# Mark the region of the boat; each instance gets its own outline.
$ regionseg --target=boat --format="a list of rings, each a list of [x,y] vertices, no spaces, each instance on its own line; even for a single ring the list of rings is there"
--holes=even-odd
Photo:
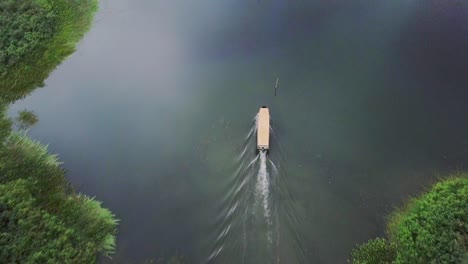
[[[268,107],[264,106],[262,106],[259,111],[258,113],[257,122],[257,149],[263,151],[268,151],[269,149],[270,127],[270,116]]]

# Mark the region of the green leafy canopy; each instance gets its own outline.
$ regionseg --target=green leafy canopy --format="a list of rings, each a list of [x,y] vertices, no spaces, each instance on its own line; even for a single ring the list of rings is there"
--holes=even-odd
[[[22,98],[38,87],[42,87],[50,72],[66,58],[74,52],[76,44],[90,27],[94,14],[97,9],[97,0],[1,0],[0,5],[0,98],[11,102]]]
[[[426,193],[409,201],[405,207],[397,210],[389,217],[388,228],[389,240],[378,238],[357,247],[352,252],[353,263],[366,264],[388,263],[401,264],[455,264],[468,263],[468,173],[458,173],[436,184]]]

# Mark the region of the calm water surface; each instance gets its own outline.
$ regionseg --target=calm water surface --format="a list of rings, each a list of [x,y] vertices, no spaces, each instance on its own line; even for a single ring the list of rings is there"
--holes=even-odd
[[[80,44],[76,53],[61,65],[46,82],[47,86],[12,106],[12,113],[25,107],[39,113],[40,123],[30,131],[31,135],[49,145],[51,151],[60,154],[70,179],[79,190],[100,200],[121,219],[115,263],[139,263],[162,256],[185,255],[195,263],[203,262],[223,244],[224,248],[212,263],[345,263],[353,245],[384,234],[385,218],[392,208],[423,189],[440,174],[468,167],[468,7],[465,1],[382,1],[203,0],[199,1],[103,0],[93,27]],[[270,153],[268,198],[273,225],[263,224],[254,208],[259,199],[249,195],[257,181],[249,179],[238,196],[231,194],[247,176],[257,177],[262,165],[256,164],[253,172],[236,174],[243,160],[255,159],[254,146],[245,140],[260,105],[269,105],[276,136]],[[251,216],[225,219],[235,202],[238,211],[252,212]],[[215,240],[231,224],[233,231],[219,244]],[[274,243],[259,239],[272,229]],[[278,96],[273,95],[277,75],[279,79]],[[242,240],[242,234],[250,234],[251,239]],[[247,156],[240,155],[247,145]],[[280,171],[274,174],[272,164]]]

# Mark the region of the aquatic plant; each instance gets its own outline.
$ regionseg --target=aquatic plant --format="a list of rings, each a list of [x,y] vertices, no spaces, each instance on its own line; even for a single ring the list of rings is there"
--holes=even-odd
[[[11,101],[22,98],[36,88],[44,85],[44,81],[55,67],[75,51],[76,44],[90,27],[94,13],[97,9],[97,0],[6,0],[0,2],[0,98]]]

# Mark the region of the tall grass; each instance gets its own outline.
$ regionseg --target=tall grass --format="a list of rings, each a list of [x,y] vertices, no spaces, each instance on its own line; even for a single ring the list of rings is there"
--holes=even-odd
[[[114,214],[109,210],[103,207],[101,202],[80,193],[79,198],[82,202],[82,213],[91,219],[89,219],[95,225],[99,222],[99,228],[103,235],[101,241],[98,245],[98,251],[102,253],[105,257],[115,253],[116,239],[115,235],[115,231],[119,221],[116,219]]]
[[[94,14],[97,9],[97,0],[0,0],[0,63],[5,62],[0,67],[0,104],[2,115],[0,121],[0,198],[11,203],[5,205],[11,214],[4,214],[5,203],[0,202],[0,220],[8,219],[19,225],[11,225],[9,229],[0,224],[0,263],[94,263],[98,254],[108,256],[114,252],[116,243],[115,237],[118,221],[110,211],[102,207],[100,202],[81,194],[77,194],[65,178],[65,174],[57,155],[50,154],[46,146],[28,137],[24,131],[11,134],[11,120],[4,117],[5,104],[24,97],[43,82],[54,68],[75,51],[76,45],[90,27]],[[29,241],[34,238],[41,238],[36,241]],[[13,23],[7,18],[14,18]],[[35,25],[42,30],[35,30]],[[17,212],[25,213],[20,216]],[[17,194],[24,194],[20,198]]]
[[[29,189],[34,197],[32,206],[56,218],[62,226],[66,227],[67,232],[73,232],[73,240],[77,249],[93,254],[101,254],[108,257],[114,252],[116,243],[115,237],[117,230],[118,221],[112,212],[102,207],[101,202],[82,194],[77,194],[65,178],[65,173],[60,167],[61,163],[56,155],[50,154],[46,146],[28,137],[23,133],[12,133],[3,144],[3,155],[0,160],[0,187],[13,182],[23,181],[28,183]],[[57,235],[66,238],[67,234],[57,233]],[[60,251],[54,250],[55,254],[61,254]],[[52,243],[52,241],[44,241],[44,243]],[[19,230],[19,235],[23,231]]]

